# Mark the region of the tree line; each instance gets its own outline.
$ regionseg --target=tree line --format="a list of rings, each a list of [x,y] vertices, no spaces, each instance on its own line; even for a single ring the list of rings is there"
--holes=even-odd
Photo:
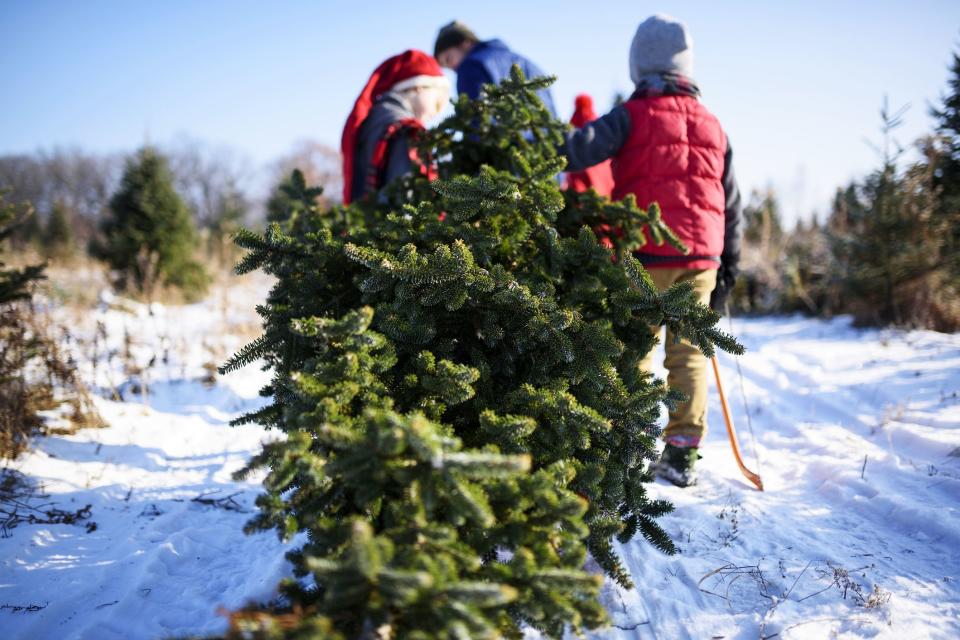
[[[823,316],[850,314],[860,325],[891,325],[929,328],[946,332],[960,330],[960,95],[960,57],[954,54],[947,91],[931,110],[935,127],[909,149],[901,146],[894,136],[906,109],[892,109],[885,101],[881,109],[881,143],[877,145],[878,166],[866,175],[838,188],[826,218],[797,223],[793,230],[784,229],[777,195],[771,190],[754,193],[745,213],[746,224],[743,274],[732,298],[733,310],[742,313],[800,312]]]
[[[867,175],[838,188],[828,215],[784,229],[777,194],[771,190],[755,192],[745,210],[744,269],[731,301],[733,313],[801,312],[821,316],[851,314],[859,324],[925,327],[949,332],[960,328],[960,190],[960,58],[954,53],[946,92],[930,110],[935,122],[931,132],[912,146],[912,155],[897,143],[895,133],[905,112],[882,106],[878,167]],[[285,220],[297,203],[289,198],[291,171],[299,168],[308,184],[324,186],[324,193],[338,193],[341,179],[337,151],[318,143],[302,142],[270,167],[272,190],[261,203],[247,190],[252,174],[248,164],[230,153],[189,141],[163,151],[148,146],[129,156],[68,150],[0,156],[0,185],[14,204],[30,203],[37,214],[24,220],[8,242],[15,251],[32,247],[47,258],[60,259],[85,252],[108,263],[119,288],[151,295],[159,284],[180,287],[191,297],[201,295],[209,278],[201,263],[212,263],[223,269],[236,258],[229,240],[238,228]],[[162,212],[131,208],[141,190],[163,200]],[[151,230],[152,240],[144,237],[144,223]]]
[[[339,177],[338,156],[334,149],[309,141],[302,142],[266,169],[273,186],[267,199],[258,198],[249,187],[255,177],[249,163],[231,152],[187,140],[165,149],[147,145],[130,154],[96,154],[73,148],[0,156],[0,187],[6,191],[8,201],[17,206],[29,205],[33,215],[24,216],[6,243],[15,252],[32,252],[51,260],[68,260],[84,253],[106,262],[119,289],[152,297],[158,286],[174,286],[191,298],[202,294],[209,279],[208,267],[226,270],[235,259],[230,237],[242,226],[261,227],[267,219],[279,219],[286,207],[281,186],[294,167],[302,170],[314,184],[325,185],[334,194]]]

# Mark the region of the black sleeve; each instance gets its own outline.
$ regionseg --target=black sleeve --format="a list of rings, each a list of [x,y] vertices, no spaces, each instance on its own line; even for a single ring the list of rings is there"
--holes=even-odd
[[[732,149],[728,138],[727,149],[724,159],[724,169],[722,179],[722,183],[725,195],[725,224],[724,247],[721,257],[722,263],[735,267],[739,261],[743,231],[742,208],[741,195],[737,184],[733,166],[733,158]]]
[[[566,171],[580,171],[600,163],[616,155],[629,136],[631,124],[629,114],[626,108],[620,105],[605,115],[581,128],[567,133],[563,151],[568,161]]]

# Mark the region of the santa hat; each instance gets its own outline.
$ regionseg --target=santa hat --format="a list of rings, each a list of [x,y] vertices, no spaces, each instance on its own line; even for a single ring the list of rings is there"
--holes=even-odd
[[[344,186],[344,204],[349,204],[353,177],[353,164],[357,134],[361,125],[368,115],[376,99],[381,95],[392,90],[401,91],[419,86],[441,85],[447,82],[441,68],[433,57],[419,50],[408,50],[386,60],[375,69],[356,101],[344,127],[341,144]]]
[[[598,118],[594,110],[593,101],[591,96],[587,94],[578,94],[575,99],[575,111],[570,122],[575,127],[580,128]]]

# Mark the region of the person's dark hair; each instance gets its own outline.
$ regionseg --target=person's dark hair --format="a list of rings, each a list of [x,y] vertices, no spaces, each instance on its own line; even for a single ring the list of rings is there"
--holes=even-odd
[[[436,39],[434,51],[434,57],[438,56],[444,51],[451,48],[456,47],[465,42],[475,43],[480,41],[471,29],[461,22],[454,20],[441,28]]]

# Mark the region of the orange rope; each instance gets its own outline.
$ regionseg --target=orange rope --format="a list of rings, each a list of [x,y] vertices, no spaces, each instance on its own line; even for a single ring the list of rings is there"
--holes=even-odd
[[[725,420],[730,443],[737,463],[741,471],[746,478],[756,486],[758,490],[763,491],[763,485],[760,476],[748,469],[745,465],[742,459],[728,404],[723,389],[721,382],[717,357],[715,355],[711,360],[715,376],[723,413]]]

